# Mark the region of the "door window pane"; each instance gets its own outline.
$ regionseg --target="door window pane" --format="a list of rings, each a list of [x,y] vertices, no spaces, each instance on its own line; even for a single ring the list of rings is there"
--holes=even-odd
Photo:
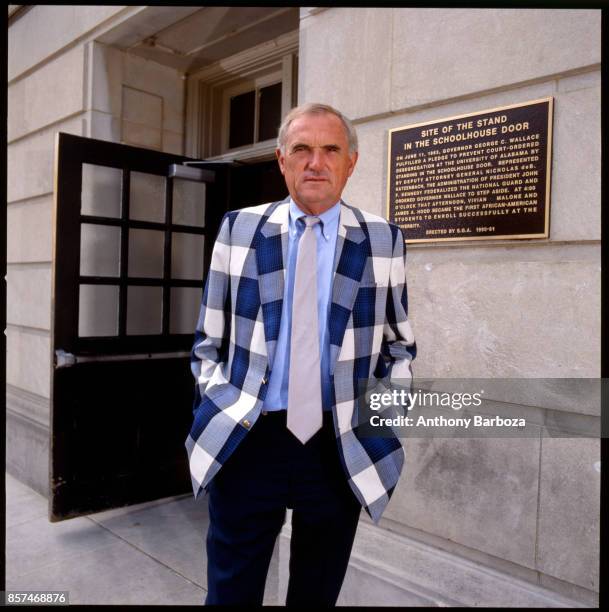
[[[114,336],[118,334],[118,320],[119,290],[118,286],[98,285],[90,285],[82,284],[79,289],[79,314],[78,333],[80,337]]]
[[[199,312],[202,296],[202,290],[199,288],[171,288],[170,315],[170,334],[194,334]]]
[[[164,232],[152,230],[129,229],[129,248],[128,275],[131,277],[146,277],[163,278],[163,266]]]
[[[175,178],[173,186],[173,216],[172,223],[200,227],[204,227],[205,213],[206,189],[206,184],[187,180],[179,179]]]
[[[162,330],[162,287],[151,287],[129,286],[127,293],[127,327],[126,331],[128,335],[137,335],[160,334]]]
[[[259,110],[259,122],[258,141],[276,138],[281,120],[281,109],[282,87],[281,82],[270,86],[260,89]]]
[[[93,224],[81,224],[80,274],[84,276],[120,276],[120,228],[116,227]]]
[[[174,232],[172,235],[172,245],[171,274],[172,278],[201,280],[203,276],[204,236],[198,235]]]
[[[165,178],[157,175],[133,171],[130,174],[130,194],[129,217],[134,219],[152,222],[157,222],[164,223],[165,219]]]
[[[117,218],[121,217],[121,202],[122,170],[108,167],[83,163],[82,168],[81,214]]]
[[[253,143],[254,137],[255,91],[251,91],[230,98],[229,124],[229,148],[234,148]]]

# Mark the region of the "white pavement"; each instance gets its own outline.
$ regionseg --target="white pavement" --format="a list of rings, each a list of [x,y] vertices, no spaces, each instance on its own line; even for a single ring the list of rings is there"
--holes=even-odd
[[[208,525],[207,499],[194,500],[191,493],[54,523],[48,521],[47,499],[6,473],[6,590],[39,590],[68,591],[70,604],[128,604],[187,605],[202,604],[206,595],[206,561],[204,543]],[[348,571],[338,605],[416,606],[567,607],[597,607],[597,602],[588,606],[535,585],[395,533],[381,530],[365,518],[360,522]],[[264,603],[277,606],[279,592],[284,602],[288,578],[287,561],[279,568],[278,557],[289,559],[289,517],[285,538],[278,538],[268,575]]]
[[[208,523],[206,498],[195,501],[191,494],[163,499],[54,523],[49,522],[47,499],[23,484],[6,473],[6,590],[68,590],[70,604],[138,604],[179,605],[202,604],[206,594],[206,562],[204,544]],[[277,591],[277,546],[268,575],[265,603],[274,604]]]

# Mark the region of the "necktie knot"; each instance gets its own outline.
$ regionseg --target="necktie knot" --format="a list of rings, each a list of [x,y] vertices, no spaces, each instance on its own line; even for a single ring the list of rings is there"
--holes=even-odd
[[[314,216],[303,216],[298,220],[305,224],[305,229],[310,228],[317,224],[321,222],[321,218]]]

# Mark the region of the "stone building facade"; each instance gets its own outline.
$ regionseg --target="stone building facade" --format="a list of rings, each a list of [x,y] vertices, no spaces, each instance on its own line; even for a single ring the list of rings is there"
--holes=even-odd
[[[54,156],[57,131],[201,158],[272,159],[274,142],[260,138],[231,152],[226,115],[231,96],[281,83],[281,115],[298,102],[319,101],[338,107],[356,123],[361,157],[344,195],[345,201],[375,214],[386,215],[388,130],[398,127],[549,97],[554,99],[550,228],[549,239],[413,244],[408,249],[409,310],[419,349],[414,376],[446,378],[598,378],[600,374],[600,11],[571,9],[269,8],[78,6],[33,5],[19,8],[9,20],[8,137],[7,470],[46,496],[49,492],[49,444],[53,378]],[[599,439],[540,437],[536,439],[409,439],[405,472],[378,527],[363,515],[340,603],[402,605],[596,605],[599,587]],[[593,406],[569,403],[554,409],[574,420],[600,416]],[[288,523],[280,540],[279,589],[287,588]],[[514,406],[511,411],[551,410],[552,406]]]

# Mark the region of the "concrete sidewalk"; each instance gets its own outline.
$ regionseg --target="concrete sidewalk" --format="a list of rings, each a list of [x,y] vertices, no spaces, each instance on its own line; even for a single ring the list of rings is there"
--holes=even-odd
[[[196,501],[190,494],[98,513],[57,523],[48,522],[47,499],[6,473],[6,590],[68,590],[70,604],[140,604],[177,605],[202,604],[206,595],[206,562],[204,545],[208,522],[206,497]],[[277,546],[269,570],[264,604],[275,604],[277,595]]]
[[[49,523],[46,499],[8,474],[6,478],[7,521],[6,556],[6,590],[67,590],[71,604],[112,604],[201,605],[206,595],[206,561],[204,543],[208,525],[207,498],[195,500],[190,494],[98,513],[57,523]],[[362,516],[338,605],[509,607],[597,607],[597,601],[586,604],[560,595],[537,585],[396,533],[381,529]],[[284,604],[287,587],[291,526],[288,512],[283,536],[278,538],[268,574],[264,603],[270,605]]]

